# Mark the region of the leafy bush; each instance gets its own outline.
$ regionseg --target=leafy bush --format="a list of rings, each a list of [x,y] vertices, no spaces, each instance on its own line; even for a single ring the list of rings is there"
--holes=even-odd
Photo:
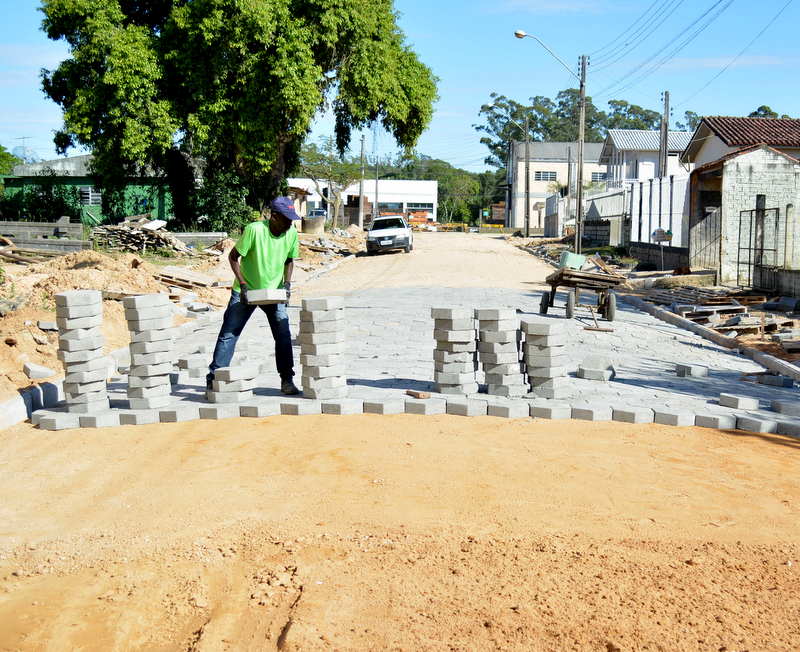
[[[82,213],[79,188],[72,186],[65,186],[60,183],[54,172],[50,170],[41,174],[40,179],[36,184],[24,187],[18,192],[9,193],[8,188],[0,198],[0,215],[7,220],[48,222],[57,220],[63,216],[69,216],[72,220],[79,221]]]
[[[206,179],[197,192],[198,213],[202,216],[197,219],[196,228],[203,231],[215,231],[240,232],[252,219],[252,208],[246,204],[247,190],[235,174],[226,172],[218,174],[211,178]]]

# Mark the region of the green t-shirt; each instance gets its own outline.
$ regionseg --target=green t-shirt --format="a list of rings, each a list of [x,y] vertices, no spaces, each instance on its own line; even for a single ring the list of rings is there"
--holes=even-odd
[[[291,227],[279,237],[272,236],[267,222],[259,221],[248,224],[235,246],[241,256],[240,269],[249,289],[276,289],[282,287],[283,283],[284,266],[287,260],[298,258],[299,254],[298,234],[295,228]],[[233,290],[240,291],[240,286],[238,280],[234,280]]]

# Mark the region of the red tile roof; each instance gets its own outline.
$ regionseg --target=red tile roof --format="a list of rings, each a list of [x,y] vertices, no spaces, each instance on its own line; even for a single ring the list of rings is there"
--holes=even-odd
[[[702,119],[710,129],[729,146],[742,146],[763,143],[773,146],[794,147],[800,147],[800,119],[783,119],[713,116]]]

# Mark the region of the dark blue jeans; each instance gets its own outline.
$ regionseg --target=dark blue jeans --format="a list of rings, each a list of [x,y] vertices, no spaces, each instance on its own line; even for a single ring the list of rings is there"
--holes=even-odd
[[[294,375],[294,363],[288,314],[285,303],[256,306],[243,304],[240,300],[240,292],[232,291],[231,297],[224,314],[221,328],[216,344],[207,379],[211,380],[216,369],[229,366],[233,356],[236,344],[247,322],[257,307],[261,308],[267,317],[275,344],[275,353],[277,370],[282,380],[291,380]]]

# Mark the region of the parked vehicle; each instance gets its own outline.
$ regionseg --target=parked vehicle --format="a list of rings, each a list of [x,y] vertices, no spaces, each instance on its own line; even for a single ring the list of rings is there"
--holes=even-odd
[[[308,213],[307,217],[310,219],[325,218],[327,215],[326,209],[319,208],[317,209],[311,209]]]
[[[413,248],[413,232],[401,215],[383,215],[372,220],[367,236],[367,253],[372,254],[382,251],[403,250],[408,254]]]

